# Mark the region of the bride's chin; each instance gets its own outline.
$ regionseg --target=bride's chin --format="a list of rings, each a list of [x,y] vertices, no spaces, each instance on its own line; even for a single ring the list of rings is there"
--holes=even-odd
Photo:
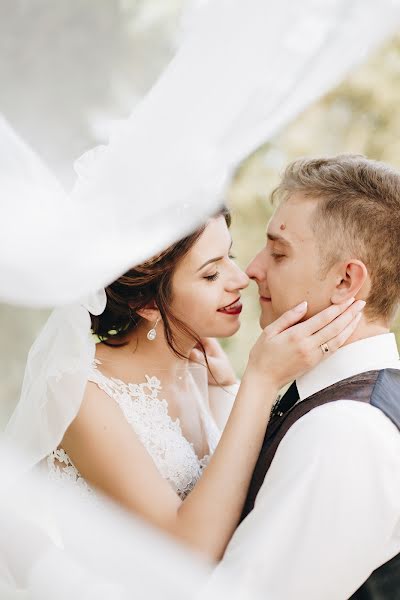
[[[240,328],[241,324],[239,320],[237,320],[237,322],[233,324],[226,328],[224,332],[220,332],[217,334],[212,337],[225,338],[226,338],[230,337],[236,333]]]

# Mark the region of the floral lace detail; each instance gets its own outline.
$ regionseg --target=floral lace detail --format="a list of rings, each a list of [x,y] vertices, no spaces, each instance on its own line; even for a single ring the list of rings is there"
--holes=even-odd
[[[81,475],[73,464],[68,455],[62,448],[58,448],[51,453],[46,459],[48,470],[50,480],[68,486],[74,483],[79,489],[81,495],[86,497],[94,495],[93,491]]]
[[[96,366],[101,362],[95,359],[88,380],[94,383],[116,401],[125,417],[152,458],[162,476],[167,479],[178,495],[183,499],[190,493],[207,465],[220,437],[220,432],[207,409],[200,405],[201,416],[207,437],[210,453],[201,458],[197,456],[193,445],[183,436],[179,418],[174,420],[169,416],[167,400],[159,398],[162,383],[155,377],[145,376],[146,381],[139,384],[126,383],[118,379],[106,377]],[[93,492],[81,476],[64,450],[58,448],[46,459],[52,479],[65,480],[76,483],[86,492]],[[66,466],[56,465],[55,460]]]

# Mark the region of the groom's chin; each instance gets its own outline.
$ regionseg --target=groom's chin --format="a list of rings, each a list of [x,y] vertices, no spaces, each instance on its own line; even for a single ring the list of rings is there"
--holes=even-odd
[[[271,302],[267,302],[262,304],[261,309],[262,309],[260,314],[259,323],[261,328],[263,329],[274,322],[276,320],[277,316],[274,311]]]
[[[259,320],[260,328],[263,329],[269,325],[273,322],[273,319],[264,314],[261,314]]]

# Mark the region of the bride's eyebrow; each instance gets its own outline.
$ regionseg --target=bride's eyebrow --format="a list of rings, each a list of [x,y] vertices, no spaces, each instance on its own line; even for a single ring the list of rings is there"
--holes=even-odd
[[[200,271],[202,269],[206,266],[211,263],[216,262],[223,259],[225,257],[223,256],[218,256],[220,257],[215,257],[208,260],[196,270],[196,272]],[[228,252],[230,252],[231,249],[233,244],[233,240],[231,238],[231,241]]]

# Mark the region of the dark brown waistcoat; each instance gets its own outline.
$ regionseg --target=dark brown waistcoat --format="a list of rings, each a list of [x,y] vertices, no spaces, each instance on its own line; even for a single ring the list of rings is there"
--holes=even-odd
[[[281,441],[292,425],[311,410],[325,404],[343,399],[368,403],[382,410],[400,430],[400,371],[392,369],[387,369],[380,371],[372,371],[360,374],[342,381],[319,392],[296,404],[298,398],[296,388],[292,386],[280,401],[269,422],[260,454],[251,481],[241,520],[253,509],[256,497]],[[351,600],[400,600],[400,553],[388,562],[378,567],[355,593],[351,596]]]

